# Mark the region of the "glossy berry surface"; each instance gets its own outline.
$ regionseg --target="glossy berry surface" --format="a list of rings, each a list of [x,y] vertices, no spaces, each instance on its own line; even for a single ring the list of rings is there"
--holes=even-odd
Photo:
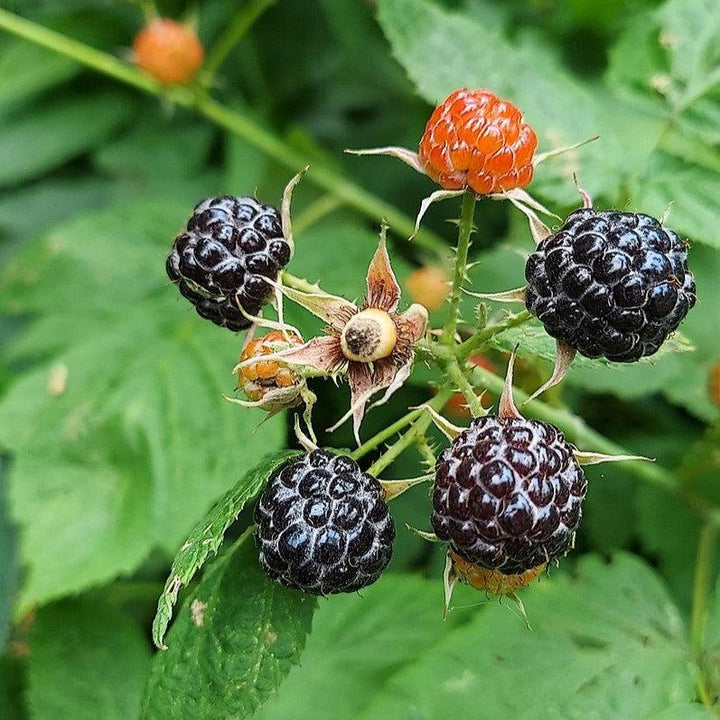
[[[582,514],[582,505],[587,487],[583,472],[560,431],[550,424],[521,419],[486,416],[474,420],[439,457],[437,462],[431,521],[437,537],[448,542],[452,551],[466,561],[508,575],[520,574],[560,557],[570,548]]]
[[[290,367],[278,360],[262,360],[238,368],[238,385],[252,401],[260,400],[269,390],[280,388],[288,388],[300,382],[300,378]],[[273,331],[261,338],[254,339],[246,345],[241,354],[240,359],[241,363],[250,359],[271,355],[289,347],[302,345],[302,340],[296,333],[290,332]]]
[[[260,555],[260,564],[269,577],[289,587],[313,594],[322,595],[356,591],[375,582],[390,561],[395,533],[395,526],[383,497],[381,485],[375,478],[363,472],[352,459],[320,450],[316,450],[298,459],[291,460],[273,474],[255,509],[256,534],[255,539]]]
[[[541,242],[526,263],[527,307],[543,324],[550,335],[565,342],[586,357],[595,358],[603,356],[615,362],[632,362],[655,353],[671,333],[676,330],[696,301],[696,289],[693,276],[687,265],[687,246],[676,233],[662,226],[658,220],[647,215],[615,211],[601,211],[585,208],[571,214],[560,229]]]
[[[138,33],[133,42],[133,58],[136,65],[163,84],[174,85],[187,83],[193,78],[202,65],[204,58],[204,49],[197,36],[191,28],[168,18],[156,18]]]
[[[275,281],[279,272],[290,260],[291,248],[283,236],[279,213],[272,206],[260,204],[255,198],[226,196],[206,199],[196,206],[185,230],[175,238],[166,266],[168,277],[178,285],[179,292],[194,305],[198,313],[216,324],[235,331],[249,327],[251,323],[240,310],[239,305],[250,315],[257,315],[273,290],[269,280]]]
[[[462,89],[454,92],[434,110],[427,124],[419,146],[419,158],[428,175],[445,189],[456,190],[470,188],[479,196],[527,186],[533,178],[533,156],[537,147],[537,137],[531,126],[525,122],[521,113],[516,106],[487,90],[472,90]]]

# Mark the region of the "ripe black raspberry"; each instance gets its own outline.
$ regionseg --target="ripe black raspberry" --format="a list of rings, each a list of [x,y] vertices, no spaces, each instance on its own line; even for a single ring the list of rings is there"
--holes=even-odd
[[[269,577],[289,587],[320,595],[356,591],[376,581],[391,559],[395,527],[383,497],[381,485],[375,478],[363,472],[352,459],[325,451],[318,450],[288,462],[272,476],[255,509],[255,521],[258,526],[255,536],[261,566]]]
[[[687,247],[676,233],[663,227],[658,220],[647,215],[615,211],[597,212],[589,207],[570,214],[561,228],[541,242],[526,263],[527,307],[543,324],[548,333],[590,358],[604,357],[615,362],[634,362],[657,351],[671,332],[675,331],[697,299],[693,274],[687,268]]]
[[[266,279],[276,280],[279,271],[290,259],[291,249],[283,234],[280,218],[276,209],[268,205],[263,205],[253,198],[226,196],[206,199],[196,206],[185,230],[176,237],[166,264],[167,275],[177,284],[181,294],[193,304],[200,315],[219,325],[235,331],[249,327],[251,323],[240,311],[239,306],[251,315],[257,315],[273,289]]]
[[[436,534],[442,540],[448,541],[452,550],[466,561],[510,575],[519,574],[560,557],[570,548],[582,514],[581,506],[586,493],[585,475],[560,431],[550,424],[522,419],[487,416],[476,419],[438,458],[431,521]]]

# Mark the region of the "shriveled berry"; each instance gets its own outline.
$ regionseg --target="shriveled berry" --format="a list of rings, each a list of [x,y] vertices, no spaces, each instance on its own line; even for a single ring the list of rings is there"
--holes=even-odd
[[[280,270],[288,262],[291,252],[290,246],[284,237],[278,212],[270,206],[258,203],[254,198],[221,196],[205,199],[197,205],[184,230],[175,238],[172,250],[166,262],[166,268],[169,279],[177,284],[181,293],[195,306],[198,313],[216,324],[235,331],[249,327],[250,321],[242,314],[240,307],[249,315],[257,315],[273,289],[268,280],[275,280]]]
[[[272,475],[255,509],[256,532],[255,537],[261,566],[270,578],[288,587],[319,595],[356,591],[375,582],[390,561],[395,533],[395,526],[384,499],[380,483],[373,477],[363,472],[353,460],[325,451],[317,450],[299,458],[289,461]]]
[[[610,210],[598,212],[588,207],[570,214],[559,230],[542,241],[528,259],[525,271],[528,284],[526,306],[543,324],[548,333],[590,358],[603,357],[615,362],[633,362],[655,353],[685,317],[696,301],[696,288],[693,276],[687,265],[687,246],[676,234],[648,215]]]
[[[520,574],[561,557],[570,548],[581,517],[581,508],[586,492],[586,483],[583,472],[559,430],[546,423],[521,419],[486,416],[477,419],[438,457],[431,521],[437,537],[449,543],[451,550],[467,562],[508,575]]]
[[[300,383],[300,377],[287,365],[278,360],[269,360],[238,366],[237,370],[238,378],[238,387],[242,389],[250,400],[259,401],[270,392],[279,388],[288,388]],[[302,344],[302,339],[295,333],[291,331],[272,331],[265,336],[251,341],[244,348],[240,357],[240,364],[250,359],[274,354],[288,348]]]
[[[444,188],[454,190],[470,188],[479,196],[527,186],[533,178],[533,156],[537,147],[537,137],[531,126],[525,122],[519,109],[510,102],[503,100],[489,90],[475,90],[461,89],[452,93],[433,112],[427,124],[419,146],[419,158],[428,175]]]
[[[187,83],[193,78],[202,65],[204,58],[204,49],[194,30],[174,20],[166,18],[156,18],[148,23],[136,36],[133,43],[133,58],[136,65],[163,84],[172,85]]]

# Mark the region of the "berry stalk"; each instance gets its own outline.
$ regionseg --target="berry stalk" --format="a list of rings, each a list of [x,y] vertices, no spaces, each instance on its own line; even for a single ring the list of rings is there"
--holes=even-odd
[[[447,345],[453,344],[459,317],[459,308],[462,295],[462,286],[465,280],[470,239],[473,228],[473,219],[476,201],[476,195],[471,191],[466,191],[463,196],[461,216],[459,224],[458,241],[452,290],[451,294],[449,315],[440,340]]]
[[[252,26],[269,7],[275,4],[276,0],[255,0],[247,6],[243,6],[217,41],[209,53],[205,66],[206,80],[211,82],[228,56],[247,33]]]
[[[295,171],[308,165],[308,159],[271,133],[244,116],[229,109],[205,93],[199,93],[197,87],[180,87],[169,90],[144,73],[113,56],[0,8],[0,29],[58,53],[118,81],[158,97],[167,97],[175,104],[193,110],[218,126],[242,138],[282,165]],[[407,215],[331,169],[318,166],[308,176],[309,180],[339,198],[342,202],[376,221],[384,220],[397,232],[407,237],[414,234],[415,224]],[[446,246],[442,239],[427,230],[422,230],[416,237],[416,242],[438,257],[445,256]]]
[[[463,362],[483,347],[490,338],[507,330],[525,323],[533,317],[529,311],[524,310],[515,314],[510,314],[500,321],[484,328],[466,340],[457,347],[457,357],[459,361]]]
[[[389,446],[387,450],[374,462],[368,470],[369,475],[377,476],[408,448],[417,439],[425,435],[432,421],[430,413],[424,412],[396,442]],[[446,386],[427,404],[434,409],[441,409],[454,392]]]

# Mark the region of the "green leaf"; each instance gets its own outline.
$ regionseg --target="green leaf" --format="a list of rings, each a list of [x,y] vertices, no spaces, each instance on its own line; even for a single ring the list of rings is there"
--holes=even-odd
[[[292,451],[283,451],[268,458],[244,475],[238,483],[228,491],[195,527],[176,555],[167,581],[158,603],[158,607],[153,624],[153,640],[157,646],[164,649],[164,639],[180,589],[187,586],[196,573],[205,563],[210,556],[216,554],[223,541],[226,530],[237,517],[248,501],[254,498],[260,491],[271,474],[280,466],[299,453]]]
[[[0,188],[27,180],[57,168],[67,161],[95,148],[130,118],[134,109],[134,104],[127,95],[115,91],[97,93],[33,107],[27,113],[7,119],[0,125],[0,155],[3,159],[0,169]]]
[[[298,663],[316,604],[315,598],[286,588],[267,579],[258,566],[256,549],[248,537],[250,530],[207,569],[200,583],[184,604],[169,634],[168,649],[155,655],[143,706],[143,717],[147,720],[181,718],[239,719],[248,717],[275,692],[293,664]]]
[[[670,205],[667,224],[693,241],[701,242],[716,249],[720,249],[720,235],[717,224],[717,198],[720,193],[720,173],[675,159],[659,153],[654,159],[649,172],[653,181],[642,185],[637,194],[637,202],[647,213],[661,216]]]
[[[372,703],[375,696],[387,688],[395,672],[431,651],[452,631],[467,622],[470,611],[452,612],[448,622],[442,621],[442,589],[440,581],[430,581],[417,577],[389,573],[359,595],[341,595],[323,603],[316,612],[301,666],[293,669],[277,694],[257,713],[256,720],[330,720],[355,718]],[[376,717],[391,717],[380,712]]]
[[[10,476],[10,510],[20,529],[20,556],[27,570],[18,610],[132,572],[155,547],[172,554],[196,522],[198,515],[263,456],[283,446],[284,428],[281,416],[268,421],[256,435],[253,429],[266,416],[258,411],[241,410],[220,397],[235,387],[231,373],[242,344],[237,336],[198,317],[165,276],[164,263],[172,237],[188,209],[153,203],[128,205],[76,220],[26,248],[7,269],[0,293],[0,310],[25,313],[34,318],[7,349],[10,358],[31,367],[8,390],[0,405],[0,443],[15,454]]]
[[[27,700],[33,718],[40,720],[56,720],[61,717],[80,720],[123,720],[138,716],[143,690],[150,664],[150,653],[140,626],[123,612],[115,607],[88,601],[68,601],[39,610],[31,636],[32,651],[29,662]]]
[[[555,573],[522,594],[532,628],[530,632],[505,604],[492,603],[469,624],[447,634],[445,639],[404,667],[398,668],[364,713],[351,717],[420,717],[430,720],[446,718],[450,707],[455,716],[481,719],[503,717],[532,718],[540,717],[585,718],[590,717],[649,718],[669,707],[691,705],[694,695],[696,669],[686,642],[684,624],[655,573],[638,559],[620,554],[610,564],[590,555],[579,560],[576,577]]]
[[[720,66],[717,61],[720,48],[720,20],[714,0],[670,0],[652,13],[642,15],[629,24],[610,53],[610,62],[607,75],[610,83],[635,94],[636,98],[653,107],[655,112],[664,117],[669,125],[679,125],[681,129],[695,134],[711,145],[720,141]]]
[[[16,554],[17,550],[16,531],[8,516],[7,507],[7,461],[0,456],[0,656],[4,650],[8,637],[19,576]]]

